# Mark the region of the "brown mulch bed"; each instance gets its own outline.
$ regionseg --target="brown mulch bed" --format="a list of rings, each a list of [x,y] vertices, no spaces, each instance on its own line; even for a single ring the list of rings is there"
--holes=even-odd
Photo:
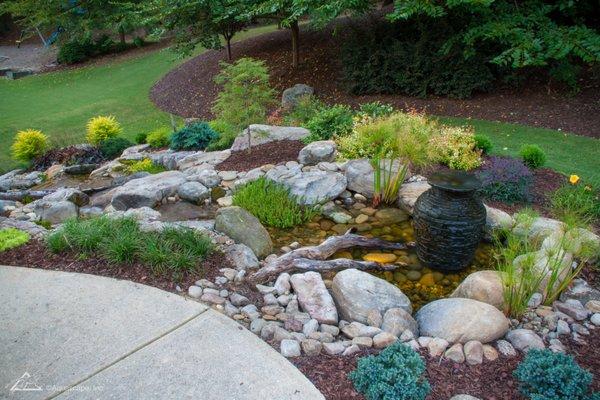
[[[346,29],[340,29],[333,36],[328,29],[316,32],[303,29],[301,36],[301,65],[296,69],[291,68],[291,57],[288,31],[282,30],[252,38],[233,44],[233,54],[235,58],[252,57],[265,60],[270,70],[272,85],[280,91],[297,83],[305,83],[314,87],[319,97],[329,102],[347,103],[353,105],[377,100],[393,104],[396,108],[405,110],[412,109],[432,114],[472,118],[515,123],[560,130],[593,137],[600,137],[600,114],[596,111],[600,100],[600,90],[593,84],[582,83],[581,91],[575,95],[569,95],[562,89],[531,81],[527,86],[518,89],[500,88],[491,93],[474,95],[471,99],[429,98],[425,99],[399,95],[352,96],[344,91],[340,79],[341,68],[339,50],[344,39],[344,33],[360,22],[348,20]],[[210,110],[218,91],[217,85],[213,82],[213,77],[219,70],[219,62],[225,59],[225,53],[221,51],[208,51],[172,70],[153,86],[150,95],[152,101],[163,110],[186,117],[211,118]]]
[[[447,360],[434,359],[427,356],[425,350],[420,350],[421,354],[427,361],[427,369],[426,374],[432,390],[426,400],[447,400],[456,394],[468,394],[486,400],[525,399],[518,393],[518,382],[513,378],[512,373],[522,359],[522,355],[513,358],[501,357],[494,362],[484,361],[483,365],[471,366],[466,364],[457,364]],[[323,394],[327,400],[364,399],[362,395],[356,392],[347,374],[355,369],[358,359],[375,351],[368,352],[364,351],[350,357],[322,355],[315,357],[306,356],[290,359],[293,363]],[[569,340],[563,340],[569,354],[573,355],[580,366],[588,370],[594,374],[592,389],[597,392],[600,388],[600,329],[596,329],[585,339],[589,344],[581,345]]]
[[[128,280],[170,291],[175,291],[178,284],[184,291],[197,280],[203,278],[211,280],[220,275],[219,269],[231,266],[222,253],[216,252],[207,257],[201,264],[201,273],[184,273],[180,281],[175,282],[168,277],[154,276],[148,267],[141,263],[125,264],[115,264],[93,255],[84,259],[74,252],[66,252],[59,254],[54,254],[47,249],[43,242],[37,240],[33,240],[26,244],[0,253],[0,265],[22,266],[52,270],[83,273]]]
[[[237,151],[232,153],[230,157],[223,162],[215,166],[216,169],[222,171],[248,171],[252,169],[260,167],[267,164],[271,164],[275,165],[287,161],[297,160],[299,151],[306,145],[300,141],[282,140],[263,144],[252,147],[251,154],[246,150]]]

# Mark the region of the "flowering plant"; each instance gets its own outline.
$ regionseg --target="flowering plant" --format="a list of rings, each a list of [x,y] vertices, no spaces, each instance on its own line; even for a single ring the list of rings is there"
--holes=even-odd
[[[530,201],[530,188],[533,181],[533,174],[520,160],[507,157],[491,157],[484,165],[477,174],[482,183],[481,194],[488,199],[510,203],[525,201]]]

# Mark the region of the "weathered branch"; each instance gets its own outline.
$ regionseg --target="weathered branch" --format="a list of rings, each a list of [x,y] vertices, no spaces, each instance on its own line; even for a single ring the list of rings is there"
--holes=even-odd
[[[385,250],[403,250],[408,248],[407,244],[401,243],[393,243],[377,238],[369,238],[359,235],[348,233],[343,235],[330,237],[319,245],[304,247],[294,250],[279,257],[268,263],[256,272],[249,276],[249,280],[255,282],[264,282],[282,273],[296,270],[305,271],[311,270],[316,271],[338,270],[347,268],[389,270],[396,269],[391,265],[385,265],[377,263],[351,260],[348,259],[326,260],[340,250],[344,250],[356,247],[369,248],[375,248]]]

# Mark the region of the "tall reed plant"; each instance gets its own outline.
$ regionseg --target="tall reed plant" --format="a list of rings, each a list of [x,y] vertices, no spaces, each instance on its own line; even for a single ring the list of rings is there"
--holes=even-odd
[[[398,192],[407,175],[408,169],[407,164],[401,165],[400,160],[386,159],[379,155],[370,160],[374,171],[374,192],[373,205],[376,207],[381,204],[394,204],[397,200]],[[395,171],[395,163],[397,167]]]

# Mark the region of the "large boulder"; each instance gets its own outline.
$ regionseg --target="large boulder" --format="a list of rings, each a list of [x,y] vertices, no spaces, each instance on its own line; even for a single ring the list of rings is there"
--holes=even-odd
[[[342,318],[349,321],[356,321],[367,324],[367,317],[370,311],[377,310],[380,314],[384,315],[387,310],[394,308],[401,308],[410,314],[413,310],[409,299],[400,289],[384,280],[376,277],[368,273],[354,269],[347,269],[336,274],[333,280],[332,287],[332,293]]]
[[[282,165],[278,166],[268,171],[264,177],[287,186],[292,194],[298,196],[302,204],[317,204],[326,202],[335,199],[346,190],[346,178],[341,173],[318,170],[308,171],[302,171],[299,164],[289,166]]]
[[[219,209],[215,220],[215,230],[228,236],[236,242],[244,244],[250,248],[258,258],[264,258],[272,252],[273,248],[273,244],[269,234],[257,218],[241,207],[233,206]]]
[[[500,230],[509,230],[514,226],[515,222],[511,215],[503,211],[496,208],[490,207],[484,204],[486,211],[486,217],[485,232],[484,236],[486,240],[492,240],[494,233]]]
[[[398,205],[411,215],[413,214],[414,206],[418,197],[426,191],[432,187],[425,181],[417,181],[403,184],[400,188],[398,195]]]
[[[186,182],[186,178],[184,174],[178,171],[168,171],[129,181],[122,186],[113,190],[111,204],[117,210],[125,210],[131,208],[150,207],[154,207],[161,203],[163,199],[176,193],[178,187]]]
[[[329,324],[337,324],[338,320],[338,314],[333,299],[327,289],[319,273],[310,271],[302,274],[295,274],[290,277],[290,283],[298,297],[298,301],[303,310],[320,323]]]
[[[281,104],[283,109],[291,109],[295,107],[298,103],[301,98],[305,96],[309,96],[314,94],[314,90],[312,87],[305,84],[297,84],[292,87],[288,88],[283,91]]]
[[[476,300],[460,298],[448,298],[434,301],[423,306],[416,314],[416,319],[419,325],[420,335],[445,339],[451,343],[465,343],[472,340],[476,340],[485,343],[504,337],[509,328],[509,320],[496,307]]]
[[[213,188],[217,186],[221,183],[222,179],[218,174],[213,168],[198,169],[194,168],[189,169],[184,171],[184,173],[187,177],[189,181],[194,181],[200,183],[208,188]]]
[[[39,220],[50,222],[52,224],[59,224],[70,218],[77,217],[78,215],[78,207],[74,203],[65,200],[61,201],[49,201],[41,199],[30,204]]]
[[[310,133],[307,129],[299,127],[289,127],[254,124],[247,127],[250,134],[250,143],[252,147],[255,146],[275,141],[286,140],[300,140],[308,136]],[[248,132],[244,131],[235,139],[230,151],[238,151],[248,149]]]
[[[298,161],[300,164],[309,165],[316,165],[320,162],[333,162],[336,157],[336,151],[337,147],[335,141],[315,141],[306,146],[299,152]]]
[[[504,300],[503,293],[503,286],[502,279],[498,271],[488,270],[473,272],[465,278],[451,295],[451,297],[472,299],[489,304],[503,311]]]

